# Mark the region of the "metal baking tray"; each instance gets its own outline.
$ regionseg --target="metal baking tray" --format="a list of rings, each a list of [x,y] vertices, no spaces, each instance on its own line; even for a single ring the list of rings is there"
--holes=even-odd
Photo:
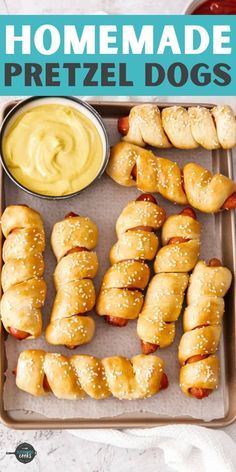
[[[225,298],[226,306],[226,314],[223,321],[223,331],[225,355],[225,377],[226,381],[225,396],[225,416],[208,422],[184,416],[176,417],[156,417],[149,413],[124,415],[118,417],[95,419],[51,419],[33,412],[15,411],[8,411],[4,410],[3,392],[7,362],[5,346],[6,335],[1,325],[0,376],[0,420],[5,426],[15,429],[27,430],[32,429],[69,429],[92,428],[131,428],[138,427],[143,428],[176,423],[201,425],[211,427],[225,427],[236,419],[236,313],[236,238],[235,210],[230,212],[226,211],[215,215],[216,226],[219,237],[222,253],[222,262],[232,270],[233,280],[230,290]],[[106,125],[107,120],[116,127],[117,118],[128,114],[131,107],[137,104],[137,102],[108,102],[90,101],[91,105],[99,112]],[[217,150],[212,152],[212,163],[214,172],[222,172],[225,176],[233,177],[232,160],[232,151]],[[0,210],[2,215],[5,206],[4,187],[5,174],[0,166],[0,179],[1,183],[0,192]],[[6,103],[1,112],[1,119],[3,119],[16,102]],[[160,108],[177,104],[165,103],[157,103]],[[0,269],[2,264],[1,251],[0,253]],[[183,106],[191,106],[191,103],[184,103]],[[211,108],[213,105],[202,104]],[[1,239],[0,252],[2,247]]]

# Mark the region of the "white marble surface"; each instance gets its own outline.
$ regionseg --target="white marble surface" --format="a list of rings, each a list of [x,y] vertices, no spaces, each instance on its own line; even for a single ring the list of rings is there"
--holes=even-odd
[[[0,435],[0,468],[1,472],[21,472],[25,470],[28,472],[101,472],[137,472],[141,471],[146,472],[170,472],[174,469],[164,468],[164,462],[156,461],[156,453],[155,449],[137,451],[133,450],[116,448],[111,446],[93,443],[77,438],[65,432],[59,431],[54,432],[50,431],[29,432],[27,433],[3,430]],[[19,463],[13,455],[5,455],[5,451],[14,451],[17,444],[26,441],[33,445],[37,451],[37,455],[31,463],[26,465]]]
[[[164,472],[163,463],[157,462],[155,449],[136,451],[106,446],[81,440],[64,431],[32,431],[26,432],[9,430],[0,424],[0,472],[22,471],[26,469],[30,472],[42,471],[47,472],[52,471],[65,472],[120,472],[136,472],[140,470],[147,472]],[[129,13],[150,14],[169,13],[176,14],[181,13],[187,4],[188,0],[174,0],[170,1],[162,0],[90,0],[86,2],[78,0],[0,0],[0,14],[68,14],[93,13],[101,10],[114,14]],[[37,451],[37,456],[33,462],[27,465],[17,462],[14,456],[6,455],[6,451],[14,451],[17,445],[22,442],[30,442]],[[229,97],[225,100],[212,97],[211,102],[228,102],[233,106],[236,113],[236,97]],[[236,442],[236,423],[224,429]],[[8,97],[0,98],[0,103],[7,101]],[[200,101],[210,101],[205,98]]]
[[[100,11],[104,11],[111,14],[170,14],[168,13],[177,14],[182,13],[188,3],[188,0],[170,0],[168,1],[162,0],[90,0],[86,1],[80,0],[0,0],[0,13],[3,14],[79,14],[94,13]]]

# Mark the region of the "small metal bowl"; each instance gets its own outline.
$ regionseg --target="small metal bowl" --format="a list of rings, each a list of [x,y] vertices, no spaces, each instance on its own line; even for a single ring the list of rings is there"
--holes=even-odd
[[[44,96],[42,97],[33,96],[23,100],[16,104],[8,113],[3,121],[0,131],[0,157],[1,163],[6,173],[13,182],[20,188],[31,195],[41,198],[51,200],[62,200],[76,196],[89,187],[93,182],[101,177],[105,170],[109,159],[109,152],[110,152],[107,132],[100,115],[91,105],[75,97],[70,96],[66,97],[57,96],[49,97]],[[104,150],[103,163],[98,175],[94,178],[92,182],[82,189],[67,195],[57,196],[46,195],[35,192],[29,189],[16,180],[16,179],[11,173],[4,159],[3,146],[3,140],[4,134],[12,121],[24,111],[31,109],[42,104],[66,104],[69,106],[73,107],[83,113],[83,108],[87,117],[90,115],[92,120],[99,132],[103,145]]]

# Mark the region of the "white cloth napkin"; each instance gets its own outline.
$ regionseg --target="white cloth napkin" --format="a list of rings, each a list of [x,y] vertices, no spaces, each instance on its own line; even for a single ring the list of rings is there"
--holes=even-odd
[[[118,430],[110,429],[90,430],[86,429],[82,430],[69,430],[68,432],[82,439],[128,449],[146,450],[152,448],[157,449],[156,462],[157,467],[160,458],[161,462],[164,454],[165,463],[167,467],[179,472],[236,472],[236,445],[232,439],[224,432],[219,430],[213,430],[203,427],[187,425],[172,425],[147,429],[138,429]],[[155,463],[153,463],[153,470],[155,470]]]

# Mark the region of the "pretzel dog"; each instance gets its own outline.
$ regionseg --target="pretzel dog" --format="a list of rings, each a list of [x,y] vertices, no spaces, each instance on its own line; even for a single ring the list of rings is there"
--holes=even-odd
[[[218,387],[219,379],[219,361],[215,353],[218,347],[222,328],[221,325],[224,312],[224,297],[231,285],[232,277],[230,270],[222,265],[218,259],[211,259],[208,265],[203,261],[198,262],[191,276],[189,288],[187,294],[187,307],[185,310],[183,320],[184,333],[180,341],[179,348],[179,361],[181,365],[180,374],[180,386],[182,390],[186,395],[201,399],[207,397],[212,391]]]
[[[118,240],[112,248],[110,252],[110,258],[111,266],[104,276],[100,292],[98,297],[96,306],[97,314],[101,316],[105,316],[106,321],[113,325],[122,327],[128,323],[128,320],[136,319],[141,311],[143,302],[143,291],[148,283],[150,275],[150,269],[144,260],[152,260],[155,256],[158,246],[158,239],[154,232],[161,227],[165,219],[165,212],[157,203],[155,199],[152,195],[142,195],[135,200],[129,203],[124,209],[118,219],[116,225],[116,229]]]
[[[182,308],[185,291],[187,287],[189,278],[188,274],[194,267],[198,259],[200,248],[200,225],[197,220],[195,212],[190,208],[186,208],[179,214],[168,217],[163,226],[162,231],[162,240],[163,246],[159,251],[156,256],[154,264],[155,275],[149,284],[144,303],[143,308],[139,316],[137,326],[137,333],[141,340],[142,353],[147,354],[155,352],[158,347],[163,348],[168,346],[173,342],[175,335],[175,322],[178,318]]]
[[[119,118],[118,123],[118,131],[124,136],[123,140],[143,147],[146,144],[159,148],[168,148],[172,146],[181,149],[196,149],[199,145],[206,149],[211,150],[220,148],[229,149],[236,145],[236,121],[232,108],[226,105],[221,106],[216,106],[211,109],[201,106],[194,106],[187,108],[180,106],[174,106],[163,108],[161,111],[155,104],[143,104],[132,107],[128,116]]]
[[[224,209],[232,209],[236,208],[236,184],[230,179],[220,174],[213,175],[206,169],[197,164],[191,163],[185,165],[182,172],[177,163],[171,161],[165,158],[161,158],[156,156],[150,151],[129,143],[123,142],[118,142],[112,149],[109,163],[106,172],[113,180],[121,185],[128,186],[135,186],[144,192],[152,192],[159,193],[166,199],[178,204],[189,204],[200,211],[208,213],[214,213]]]
[[[45,247],[45,236],[42,219],[38,212],[24,205],[11,205],[6,208],[1,219],[2,232],[6,239],[3,245],[3,250],[2,255],[4,263],[1,275],[1,282],[4,293],[1,302],[1,314],[2,322],[6,331],[19,340],[36,338],[41,335],[42,329],[42,307],[44,303],[46,295],[46,284],[42,277],[44,270],[44,262],[42,254]]]
[[[57,398],[62,399],[76,400],[84,398],[87,395],[97,400],[106,398],[112,395],[121,400],[125,400],[144,399],[157,394],[160,390],[168,387],[168,379],[164,371],[164,363],[158,356],[149,356],[139,355],[135,356],[130,360],[126,358],[117,356],[101,359],[88,355],[75,355],[68,358],[62,355],[54,353],[47,353],[42,350],[27,350],[20,353],[17,365],[13,372],[16,376],[16,386],[22,390],[35,396],[42,396],[52,392]]]
[[[97,242],[97,227],[89,218],[78,215],[72,212],[67,215],[65,219],[55,224],[51,236],[51,242],[53,250],[58,262],[54,274],[55,287],[57,292],[51,315],[51,319],[46,331],[46,339],[51,344],[57,345],[62,344],[71,349],[83,344],[90,342],[94,335],[95,325],[93,318],[89,316],[85,316],[88,311],[92,310],[95,304],[95,291],[93,283],[91,279],[95,277],[98,269],[98,262],[96,253],[92,251]]]

